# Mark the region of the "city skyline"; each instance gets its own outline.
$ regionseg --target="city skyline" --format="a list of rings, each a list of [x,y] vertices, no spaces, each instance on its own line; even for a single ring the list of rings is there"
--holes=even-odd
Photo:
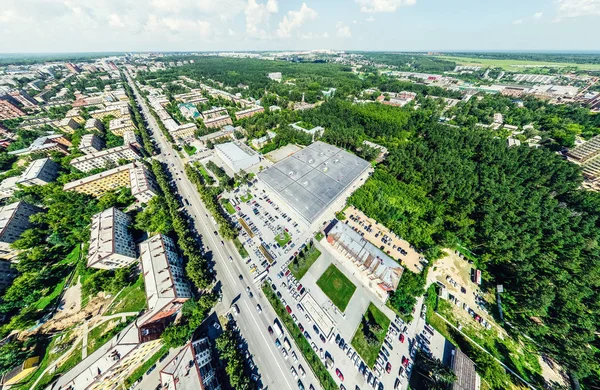
[[[524,4],[513,0],[483,6],[474,0],[466,0],[460,3],[444,2],[437,0],[346,0],[319,2],[312,0],[244,0],[202,1],[180,0],[173,1],[153,0],[143,6],[136,0],[102,2],[78,1],[8,0],[0,12],[0,22],[4,35],[14,37],[0,45],[0,53],[122,52],[131,51],[241,51],[326,49],[345,50],[442,51],[592,51],[598,49],[590,27],[600,16],[600,0],[537,0]]]

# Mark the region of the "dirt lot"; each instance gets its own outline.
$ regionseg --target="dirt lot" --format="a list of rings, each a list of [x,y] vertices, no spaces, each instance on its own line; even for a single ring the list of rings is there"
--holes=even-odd
[[[408,242],[400,238],[383,225],[379,224],[373,219],[369,218],[359,210],[351,206],[344,212],[347,218],[348,225],[357,228],[359,232],[364,233],[364,238],[378,247],[384,246],[385,252],[389,251],[389,256],[401,263],[401,265],[416,273],[421,273],[422,267],[419,261],[421,256],[418,252],[411,248]],[[351,220],[349,216],[356,216],[360,217],[360,221],[364,221],[364,225],[368,226],[372,224],[372,231],[368,232],[358,223]],[[408,253],[404,257],[394,246],[403,248]],[[385,235],[391,238],[386,245],[380,239]]]

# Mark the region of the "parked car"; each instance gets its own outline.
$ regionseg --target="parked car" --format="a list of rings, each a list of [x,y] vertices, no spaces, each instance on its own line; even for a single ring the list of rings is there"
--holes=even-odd
[[[390,362],[389,361],[386,365],[386,372],[389,373],[391,372],[391,369],[392,367]]]
[[[342,373],[339,368],[336,368],[336,374],[341,381],[344,381],[344,377]]]

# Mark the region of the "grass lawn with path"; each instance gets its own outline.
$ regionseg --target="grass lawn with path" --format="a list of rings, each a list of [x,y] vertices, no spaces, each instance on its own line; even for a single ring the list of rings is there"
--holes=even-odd
[[[231,215],[235,214],[235,210],[227,198],[221,198],[221,203],[227,212]]]
[[[138,312],[146,307],[146,295],[142,276],[141,275],[134,284],[123,289],[117,296],[112,304],[107,310],[105,315],[109,315],[128,312]]]
[[[390,323],[390,319],[374,305],[370,303],[352,340],[351,344],[357,352],[371,369],[374,365],[386,335]],[[370,333],[372,333],[377,341],[376,343],[371,343],[367,342],[366,333]],[[373,329],[376,322],[380,329]],[[374,324],[370,326],[369,324]]]
[[[356,289],[356,287],[335,265],[331,264],[318,280],[317,284],[321,289],[342,312],[344,312],[350,300]]]
[[[247,202],[253,198],[252,194],[248,193],[245,195],[240,197],[240,200],[243,202]]]

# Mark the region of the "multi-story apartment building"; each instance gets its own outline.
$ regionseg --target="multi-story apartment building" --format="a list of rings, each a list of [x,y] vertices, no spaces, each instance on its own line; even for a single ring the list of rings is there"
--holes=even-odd
[[[79,150],[88,155],[93,154],[99,152],[104,148],[105,144],[104,140],[95,134],[84,134],[81,139],[79,146]]]
[[[174,130],[169,131],[172,136],[177,139],[182,139],[193,138],[197,129],[197,126],[193,123],[186,123],[188,124],[184,124],[180,125],[173,129]]]
[[[32,153],[48,153],[52,151],[60,152],[60,153],[68,155],[68,147],[72,146],[71,142],[61,134],[54,134],[52,135],[44,136],[37,139],[28,147],[23,149],[18,150],[9,152],[9,154],[14,155],[22,156],[23,155],[28,155]]]
[[[48,158],[43,158],[31,162],[19,179],[18,184],[25,186],[40,185],[44,185],[54,181],[57,178],[60,167],[57,163]]]
[[[568,160],[581,166],[583,170],[583,175],[585,179],[583,186],[590,189],[596,190],[600,190],[600,136],[595,136],[586,142],[568,151],[567,156]]]
[[[102,132],[104,131],[104,127],[101,121],[97,119],[93,118],[91,118],[86,121],[85,126],[85,130],[88,131],[93,131]]]
[[[119,164],[119,161],[125,160],[130,161],[139,159],[141,156],[134,148],[128,145],[121,146],[86,155],[72,160],[70,164],[76,168],[83,172],[88,172],[94,169],[103,168],[111,164],[115,166]]]
[[[11,197],[18,188],[17,183],[20,179],[19,175],[14,177],[9,177],[3,180],[0,184],[0,199],[3,199]]]
[[[20,201],[2,207],[0,210],[0,258],[5,259],[10,259],[18,252],[10,248],[10,244],[18,239],[23,232],[31,226],[29,219],[30,216],[42,210],[35,206]]]
[[[80,127],[80,124],[72,118],[65,117],[57,123],[57,127],[61,130],[66,133],[71,134]]]
[[[69,191],[74,191],[87,194],[98,198],[107,192],[123,187],[131,188],[133,196],[140,202],[148,202],[158,191],[152,174],[140,164],[136,163],[131,163],[78,180],[65,184],[62,190]]]
[[[170,361],[166,365],[160,372],[160,378],[163,389],[190,390],[202,389],[205,390],[220,390],[221,388],[217,374],[216,365],[212,358],[210,343],[208,338],[203,338],[196,341],[193,341],[186,346]]]
[[[114,119],[109,122],[109,130],[114,134],[118,136],[123,136],[125,131],[132,131],[136,129],[130,117],[123,116],[119,118]]]
[[[228,125],[232,125],[232,121],[230,116],[227,113],[226,115],[218,116],[207,119],[204,119],[204,125],[208,128],[221,128]]]
[[[29,95],[26,91],[22,90],[15,90],[10,92],[9,91],[9,95],[23,106],[23,107],[28,108],[33,108],[37,107],[38,103],[38,102]]]
[[[237,120],[249,117],[251,117],[259,113],[260,113],[264,112],[264,108],[260,106],[256,106],[247,109],[236,112],[235,116]]]
[[[25,115],[23,111],[22,111],[14,104],[8,99],[8,94],[4,97],[0,97],[0,120],[12,119],[15,118],[20,117]]]
[[[111,115],[116,118],[120,118],[120,117],[129,115],[128,105],[119,104],[121,105],[116,105],[97,110],[90,112],[91,117],[97,119],[101,120],[105,117]]]
[[[141,141],[137,134],[133,131],[132,130],[128,130],[123,133],[123,134],[124,145],[129,145],[133,146],[138,149],[141,149],[142,147]]]
[[[139,244],[140,259],[147,299],[148,311],[155,314],[137,322],[140,329],[140,339],[143,343],[160,337],[165,328],[174,320],[174,315],[179,311],[186,300],[192,297],[192,292],[186,278],[182,259],[178,254],[175,244],[169,237],[158,234]]]
[[[11,262],[4,260],[0,260],[0,291],[3,291],[12,284],[12,282],[16,277],[18,275],[18,271],[14,268],[12,266]]]
[[[83,126],[85,124],[86,120],[81,116],[79,108],[75,107],[70,110],[66,113],[65,118],[71,118],[76,121],[79,125]]]
[[[134,243],[131,235],[127,229],[131,221],[129,216],[114,207],[97,214],[92,217],[90,243],[87,266],[89,267],[103,269],[113,269],[126,267],[135,261],[137,256]]]

